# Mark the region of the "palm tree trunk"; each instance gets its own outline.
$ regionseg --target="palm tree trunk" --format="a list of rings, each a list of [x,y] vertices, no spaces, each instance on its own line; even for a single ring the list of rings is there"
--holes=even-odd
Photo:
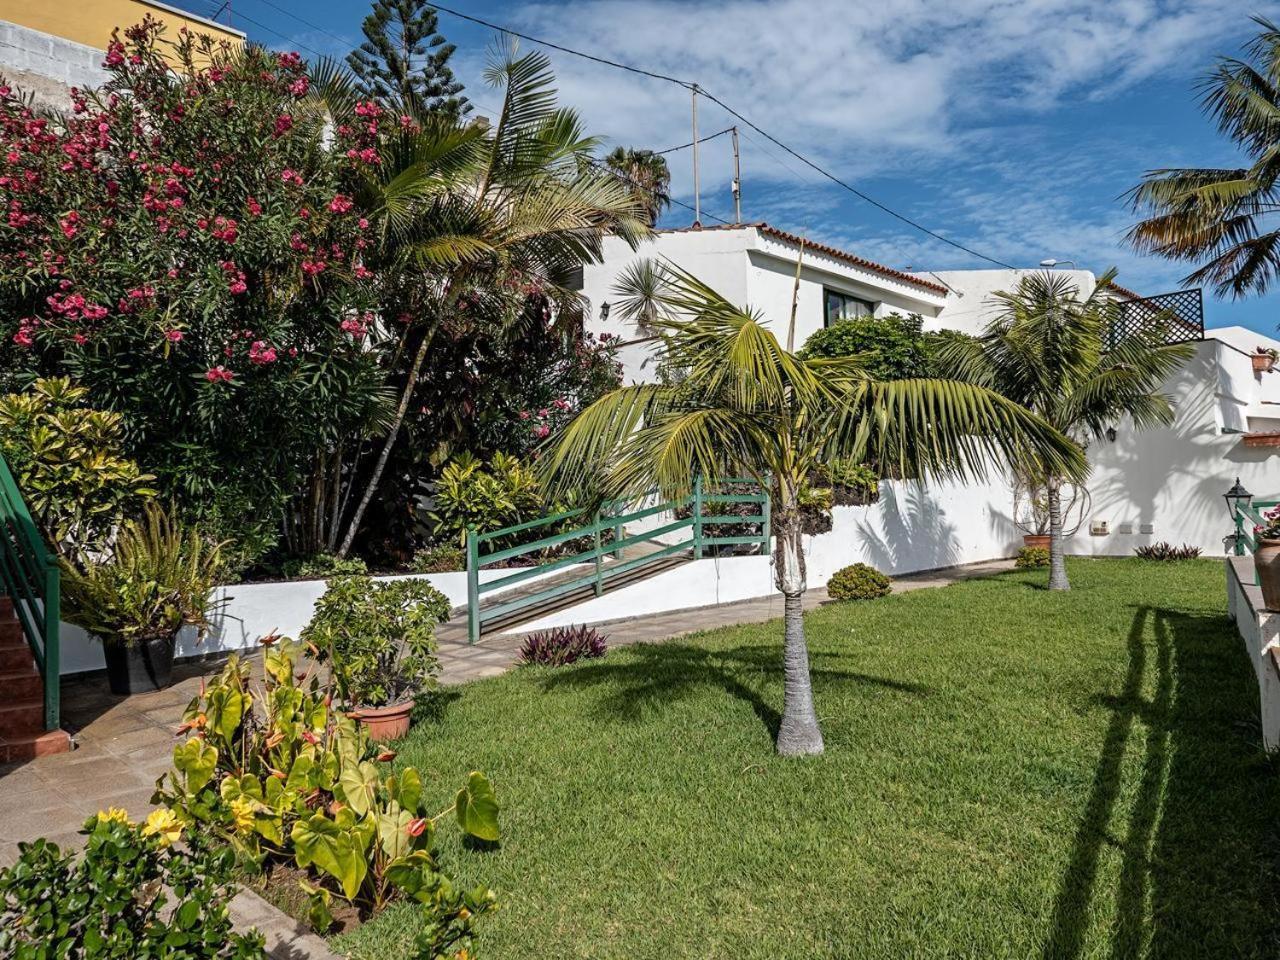
[[[1063,537],[1063,520],[1061,503],[1060,482],[1059,478],[1049,478],[1046,489],[1050,521],[1050,564],[1049,589],[1063,591],[1070,590],[1065,563]]]
[[[780,755],[789,756],[818,754],[823,753],[824,745],[814,705],[803,617],[803,594],[807,585],[801,539],[801,525],[798,507],[791,502],[775,518],[776,542],[775,553],[775,575],[777,586],[784,596],[784,700],[781,721],[776,742],[776,750]]]
[[[349,523],[337,555],[342,558],[346,557],[351,547],[365,512],[379,484],[409,407],[426,354],[436,328],[434,324],[426,333],[415,355],[393,420],[368,483]]]

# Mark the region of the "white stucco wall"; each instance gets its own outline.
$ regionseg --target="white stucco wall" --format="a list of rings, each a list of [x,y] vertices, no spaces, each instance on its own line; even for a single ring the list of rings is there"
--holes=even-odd
[[[964,270],[917,273],[919,277],[943,284],[950,289],[942,309],[931,319],[925,319],[924,329],[932,331],[946,329],[972,334],[980,334],[989,321],[999,314],[1000,307],[991,295],[998,291],[1013,291],[1023,277],[1044,270],[1022,269],[993,269],[989,270]],[[1092,272],[1084,270],[1062,270],[1053,272],[1069,277],[1082,296],[1086,296],[1096,287],[1096,278]]]

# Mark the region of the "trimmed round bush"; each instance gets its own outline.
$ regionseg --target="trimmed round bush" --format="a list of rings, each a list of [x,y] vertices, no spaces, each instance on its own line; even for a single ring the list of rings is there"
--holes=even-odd
[[[890,578],[872,566],[862,563],[857,563],[843,568],[835,572],[830,579],[827,586],[829,596],[833,599],[841,601],[874,599],[888,595],[892,589]]]
[[[1050,557],[1048,549],[1041,547],[1024,547],[1019,550],[1015,562],[1015,567],[1021,569],[1036,568],[1048,566],[1050,562]]]

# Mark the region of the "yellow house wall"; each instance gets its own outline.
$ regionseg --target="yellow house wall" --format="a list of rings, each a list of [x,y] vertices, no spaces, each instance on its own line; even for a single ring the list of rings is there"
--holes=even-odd
[[[140,0],[23,0],[0,0],[0,19],[96,48],[105,50],[113,29],[124,28],[139,22],[148,14],[166,25],[165,39],[175,40],[179,29],[184,26],[193,32],[206,34],[217,40],[225,39],[237,44],[245,42],[243,33],[173,9],[166,5]]]

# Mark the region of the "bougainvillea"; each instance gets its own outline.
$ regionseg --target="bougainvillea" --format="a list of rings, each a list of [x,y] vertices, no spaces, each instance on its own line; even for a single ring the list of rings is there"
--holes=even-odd
[[[239,535],[277,527],[281,501],[293,491],[319,451],[369,417],[381,379],[364,342],[377,277],[362,262],[369,226],[350,199],[364,167],[377,161],[380,110],[368,104],[361,126],[328,131],[298,55],[233,49],[182,32],[171,44],[149,18],[111,41],[104,63],[112,78],[98,91],[74,91],[67,116],[38,116],[12,88],[0,87],[0,376],[19,388],[37,376],[69,374],[89,389],[95,404],[122,414],[128,450],[184,506],[237,521]]]

